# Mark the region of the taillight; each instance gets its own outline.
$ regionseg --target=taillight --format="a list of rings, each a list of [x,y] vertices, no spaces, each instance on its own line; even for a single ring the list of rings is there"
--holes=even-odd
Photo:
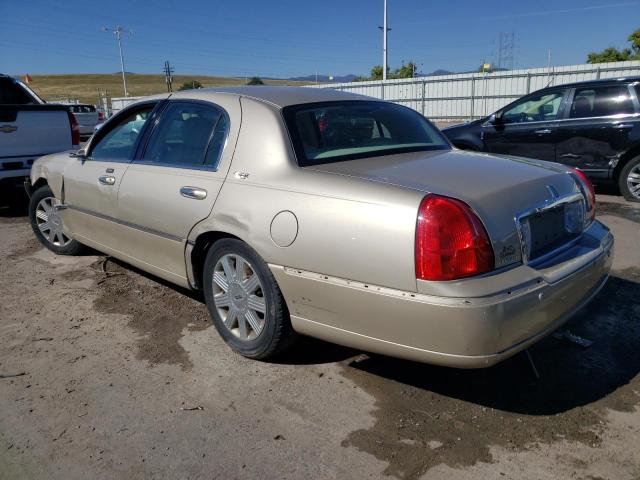
[[[577,168],[573,168],[573,176],[580,188],[585,198],[587,206],[587,215],[589,220],[595,219],[596,211],[596,198],[594,188],[591,182],[584,172]]]
[[[104,120],[104,113],[101,111],[99,111],[98,114],[98,122],[103,122]]]
[[[73,113],[69,111],[67,111],[71,128],[72,140],[72,145],[80,145],[80,133],[78,121]]]
[[[469,206],[463,202],[452,198],[430,194],[423,199],[419,208],[416,230],[415,251],[415,260],[416,278],[426,280],[451,280],[476,275],[494,269],[494,255],[487,232],[479,219]]]

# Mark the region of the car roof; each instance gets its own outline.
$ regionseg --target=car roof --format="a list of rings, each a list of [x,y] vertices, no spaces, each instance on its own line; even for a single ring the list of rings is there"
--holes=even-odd
[[[544,88],[540,90],[545,90],[553,88],[564,87],[573,87],[596,86],[601,84],[624,83],[631,83],[640,81],[640,76],[631,76],[627,77],[610,78],[589,80],[583,81],[564,84],[555,85]]]
[[[241,96],[268,103],[279,108],[293,105],[322,102],[353,100],[375,100],[370,97],[327,88],[317,88],[290,86],[241,86],[237,87],[212,87],[194,90],[187,90],[174,93],[171,98],[189,97],[189,92],[197,92],[198,96],[209,93],[214,94],[231,94]]]

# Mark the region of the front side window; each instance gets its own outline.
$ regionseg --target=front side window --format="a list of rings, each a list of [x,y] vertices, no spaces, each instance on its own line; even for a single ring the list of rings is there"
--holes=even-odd
[[[199,103],[185,102],[177,102],[169,105],[163,113],[160,123],[151,136],[147,147],[141,161],[180,166],[191,166],[216,165],[226,137],[226,119],[221,110],[216,107]]]
[[[96,144],[92,146],[90,154],[90,160],[111,161],[127,161],[131,159],[136,142],[155,105],[152,104],[133,111],[127,114],[110,129],[98,131],[101,135]]]
[[[287,107],[282,111],[291,137],[299,164],[305,166],[392,154],[450,148],[449,144],[439,131],[423,117],[413,110],[392,103],[369,101],[340,101],[317,104],[306,104]]]
[[[546,121],[552,121],[557,119],[561,104],[564,94],[564,90],[556,90],[558,91],[546,92],[528,97],[516,103],[504,110],[501,117],[502,123],[520,123]]]
[[[626,85],[609,85],[576,89],[570,111],[570,118],[576,118],[599,117],[621,114],[634,114],[633,103]]]

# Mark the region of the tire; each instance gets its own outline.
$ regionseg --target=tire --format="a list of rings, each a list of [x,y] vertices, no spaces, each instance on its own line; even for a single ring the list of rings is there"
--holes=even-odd
[[[85,247],[63,231],[63,226],[62,219],[55,210],[54,206],[60,202],[55,197],[48,185],[44,185],[36,190],[32,195],[29,201],[29,217],[31,226],[35,235],[44,246],[55,253],[61,255],[77,255],[81,253]],[[48,230],[45,225],[52,225]]]
[[[620,172],[618,179],[618,185],[621,193],[627,201],[640,202],[640,156],[636,156],[626,163]]]
[[[248,358],[264,360],[279,355],[294,343],[296,335],[291,326],[289,314],[285,301],[273,275],[266,264],[255,251],[243,242],[235,239],[222,239],[213,244],[206,256],[203,275],[204,296],[214,325],[222,338],[234,351]]]

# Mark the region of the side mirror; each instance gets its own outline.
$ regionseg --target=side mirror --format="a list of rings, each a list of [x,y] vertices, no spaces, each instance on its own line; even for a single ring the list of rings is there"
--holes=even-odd
[[[77,158],[83,161],[86,159],[87,155],[87,153],[85,149],[83,148],[69,154],[69,156],[73,158]]]
[[[497,112],[490,115],[488,122],[494,125],[503,123],[502,122],[502,116],[501,112]]]

